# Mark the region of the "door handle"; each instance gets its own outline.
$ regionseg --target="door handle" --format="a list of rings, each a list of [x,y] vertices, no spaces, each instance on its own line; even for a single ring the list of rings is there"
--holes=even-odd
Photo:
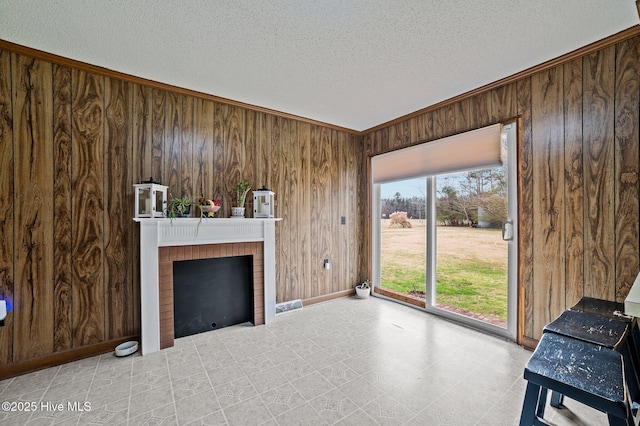
[[[509,220],[502,222],[502,239],[505,241],[509,241],[513,240],[513,221]]]

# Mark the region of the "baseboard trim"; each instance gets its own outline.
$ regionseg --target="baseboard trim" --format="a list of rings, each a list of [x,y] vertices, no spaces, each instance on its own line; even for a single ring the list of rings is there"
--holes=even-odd
[[[2,380],[24,374],[78,360],[114,351],[115,347],[121,343],[132,340],[140,340],[139,334],[81,347],[61,352],[46,355],[31,359],[2,366],[0,366],[0,380]]]
[[[425,300],[417,297],[413,297],[407,294],[378,287],[374,288],[374,292],[384,296],[410,304],[421,308],[425,308]]]
[[[330,300],[350,296],[355,294],[355,288],[350,289],[337,292],[315,297],[306,299],[303,299],[303,306],[305,306]]]
[[[533,351],[537,347],[538,341],[529,337],[523,336],[522,337],[521,345],[526,349]]]

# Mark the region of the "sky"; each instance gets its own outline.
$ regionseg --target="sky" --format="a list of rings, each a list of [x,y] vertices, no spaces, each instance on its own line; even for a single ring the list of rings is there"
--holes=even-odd
[[[423,178],[418,178],[395,182],[387,183],[381,185],[381,198],[385,199],[388,198],[394,198],[395,193],[399,192],[403,198],[410,198],[414,196],[420,197],[425,195],[426,191],[425,185],[426,185],[424,176]]]

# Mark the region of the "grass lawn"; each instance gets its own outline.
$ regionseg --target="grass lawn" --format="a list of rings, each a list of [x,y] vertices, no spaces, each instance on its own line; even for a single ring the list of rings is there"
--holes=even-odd
[[[460,227],[437,227],[436,302],[505,321],[507,314],[507,243],[501,240],[501,230]],[[425,290],[425,226],[418,221],[412,221],[413,229],[389,229],[383,220],[381,242],[381,287],[406,293],[412,290]]]

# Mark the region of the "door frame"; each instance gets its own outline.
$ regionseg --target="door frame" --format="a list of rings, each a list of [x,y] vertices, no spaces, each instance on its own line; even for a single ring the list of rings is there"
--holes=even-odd
[[[372,294],[377,297],[404,304],[413,308],[423,310],[464,325],[506,338],[513,341],[519,341],[519,332],[522,320],[521,295],[519,291],[519,200],[519,180],[520,118],[504,121],[501,135],[506,132],[508,138],[507,165],[508,218],[513,224],[513,237],[509,243],[508,256],[508,291],[507,328],[501,327],[433,306],[432,302],[436,295],[428,292],[435,292],[435,202],[428,202],[426,216],[428,229],[426,237],[427,258],[425,263],[427,283],[431,280],[432,286],[426,285],[426,306],[422,308],[378,293],[374,290],[380,287],[380,257],[381,253],[380,240],[380,184],[374,184],[370,179],[371,195],[371,260]],[[435,179],[427,176],[427,198],[435,196]]]

